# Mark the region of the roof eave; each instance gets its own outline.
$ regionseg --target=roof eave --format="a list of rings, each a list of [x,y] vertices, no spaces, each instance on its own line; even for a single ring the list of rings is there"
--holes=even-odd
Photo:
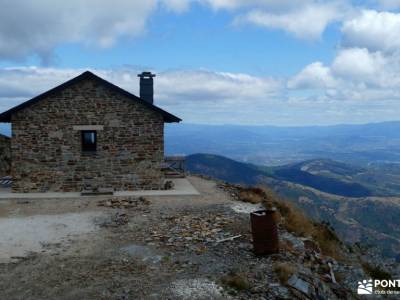
[[[171,116],[164,116],[164,122],[167,123],[178,123],[182,121],[183,120],[173,115],[169,115]]]
[[[10,111],[7,111],[1,114],[0,115],[0,123],[11,123],[11,116],[8,112]]]

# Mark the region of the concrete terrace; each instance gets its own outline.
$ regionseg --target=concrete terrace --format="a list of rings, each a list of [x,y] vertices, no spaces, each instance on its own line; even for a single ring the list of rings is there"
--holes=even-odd
[[[113,193],[115,194],[109,197],[128,196],[181,196],[200,195],[200,194],[187,178],[177,178],[171,180],[174,184],[173,189],[169,190],[149,190],[127,191],[119,191]],[[0,199],[29,199],[52,198],[84,198],[97,197],[95,196],[82,196],[80,192],[70,192],[66,193],[60,192],[30,193],[12,193],[10,188],[2,188],[0,191]]]

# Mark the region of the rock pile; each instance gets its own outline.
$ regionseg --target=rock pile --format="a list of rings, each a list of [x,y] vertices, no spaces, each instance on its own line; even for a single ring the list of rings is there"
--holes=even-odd
[[[240,200],[239,197],[239,189],[242,188],[238,185],[235,185],[223,182],[219,182],[217,185],[218,188],[224,191],[229,194],[230,197],[234,200]]]
[[[150,232],[150,236],[145,241],[177,248],[189,248],[195,245],[201,244],[203,245],[215,243],[219,243],[239,238],[241,237],[236,234],[231,233],[226,227],[234,222],[234,219],[230,216],[217,213],[213,214],[210,213],[206,215],[197,216],[186,214],[188,215],[183,215],[162,217],[160,224],[166,225],[164,226]]]
[[[348,263],[340,262],[328,256],[322,254],[317,244],[311,239],[297,237],[288,232],[281,232],[281,239],[282,249],[278,259],[274,262],[276,266],[282,263],[286,265],[287,279],[281,282],[296,299],[321,299],[321,297],[325,299],[352,299],[352,294],[355,289],[356,282],[353,278],[363,278],[365,275],[361,267],[354,258],[350,254]],[[278,275],[280,271],[279,268],[275,270]]]
[[[142,197],[134,198],[136,197],[124,197],[122,198],[112,198],[104,200],[102,200],[98,202],[98,206],[102,206],[116,209],[116,208],[120,209],[125,208],[123,209],[137,208],[140,206],[145,205],[149,205],[150,203],[146,198]]]

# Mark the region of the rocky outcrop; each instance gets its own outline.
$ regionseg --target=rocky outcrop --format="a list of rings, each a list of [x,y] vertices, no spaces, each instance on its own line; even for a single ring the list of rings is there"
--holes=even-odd
[[[8,137],[0,134],[0,177],[2,177],[10,174],[11,154],[11,150],[10,152],[11,146],[11,139]]]
[[[261,204],[269,209],[274,208],[277,214],[276,221],[279,225],[280,249],[279,255],[274,254],[270,268],[276,273],[271,277],[278,277],[280,282],[269,289],[268,293],[276,298],[267,298],[271,299],[358,299],[356,295],[357,288],[362,280],[370,278],[375,279],[379,278],[383,279],[398,278],[399,268],[393,259],[387,259],[377,253],[371,252],[371,249],[345,243],[338,237],[332,227],[326,223],[320,223],[307,217],[300,209],[284,199],[276,196],[268,188],[248,187],[221,182],[217,186],[228,193],[234,201],[243,201],[248,205],[252,205],[254,210],[260,209],[258,205]]]

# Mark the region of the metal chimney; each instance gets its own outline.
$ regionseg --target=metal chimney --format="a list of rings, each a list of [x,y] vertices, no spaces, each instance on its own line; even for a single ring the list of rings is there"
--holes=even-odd
[[[153,77],[157,76],[156,75],[151,73],[152,72],[143,72],[137,76],[140,77],[140,98],[152,104],[153,104],[154,92],[153,81]]]

